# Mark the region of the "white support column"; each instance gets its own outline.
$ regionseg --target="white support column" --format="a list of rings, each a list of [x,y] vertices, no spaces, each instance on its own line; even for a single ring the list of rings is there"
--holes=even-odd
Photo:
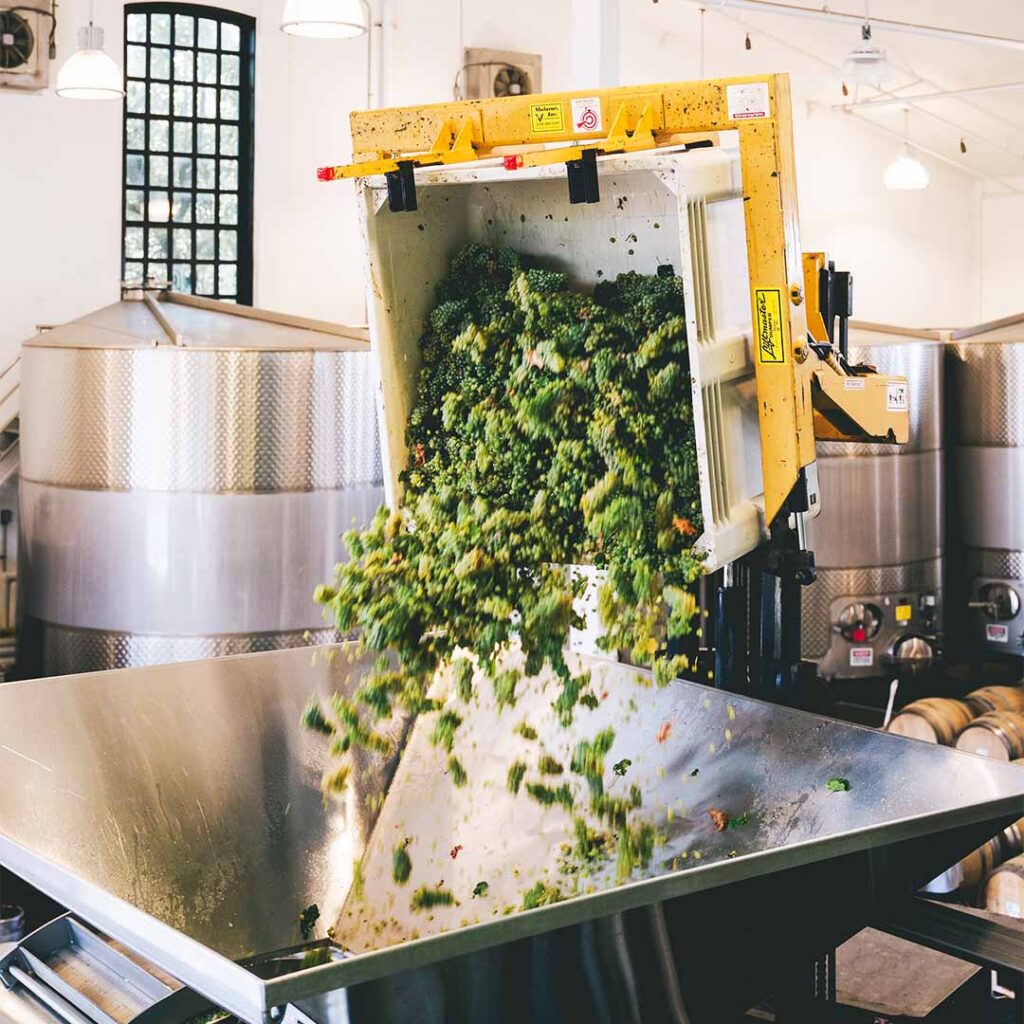
[[[570,43],[573,55],[573,76],[574,88],[586,88],[592,86],[604,88],[620,85],[620,0],[572,0],[572,23]]]

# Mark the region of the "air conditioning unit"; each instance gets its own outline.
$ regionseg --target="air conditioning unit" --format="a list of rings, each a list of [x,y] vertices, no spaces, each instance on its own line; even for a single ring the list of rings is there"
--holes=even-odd
[[[49,0],[17,0],[16,4],[0,2],[0,88],[9,88],[38,91],[47,88],[49,73],[51,27],[53,23]]]
[[[464,53],[465,99],[483,99],[521,95],[540,92],[542,60],[540,55],[478,48],[467,48]]]

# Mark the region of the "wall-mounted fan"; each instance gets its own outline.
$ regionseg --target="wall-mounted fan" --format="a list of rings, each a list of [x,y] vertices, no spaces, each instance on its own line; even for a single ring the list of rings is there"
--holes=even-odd
[[[6,5],[0,0],[0,88],[39,90],[47,87],[49,62],[53,55],[53,13],[47,0],[21,0]]]
[[[519,96],[539,92],[541,88],[541,55],[477,48],[466,48],[464,55],[464,63],[456,78],[455,98],[478,99]]]

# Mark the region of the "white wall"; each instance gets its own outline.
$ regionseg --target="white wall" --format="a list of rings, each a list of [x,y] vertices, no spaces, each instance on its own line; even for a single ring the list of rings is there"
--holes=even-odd
[[[981,261],[982,273],[980,302],[982,319],[987,321],[1024,312],[1024,198],[1024,194],[986,196],[979,200],[981,211]],[[1024,189],[1024,177],[1012,183]]]
[[[707,75],[789,70],[794,74],[798,168],[804,249],[821,248],[855,274],[858,316],[913,325],[971,321],[978,314],[978,204],[971,180],[933,164],[933,188],[918,194],[887,193],[880,185],[883,168],[896,154],[894,144],[826,109],[838,85],[787,49],[759,41],[752,51],[743,50],[742,34],[707,16]],[[366,40],[322,41],[288,38],[277,29],[281,0],[222,0],[257,17],[255,297],[257,305],[329,319],[358,321],[364,314],[352,183],[317,183],[315,167],[348,159],[348,111],[366,104]],[[120,268],[121,106],[60,100],[51,91],[41,96],[0,92],[0,134],[5,150],[0,166],[5,242],[0,259],[0,358],[41,323],[66,320],[115,299]],[[586,66],[574,49],[572,11],[588,7],[582,0],[388,0],[384,30],[385,74],[382,100],[386,105],[447,100],[463,44],[540,52],[544,59],[544,87],[551,90],[593,85],[574,80],[574,66]],[[689,4],[620,4],[620,66],[623,83],[693,78],[699,75],[696,10]],[[96,0],[96,20],[107,30],[107,52],[121,56],[122,5],[112,0]],[[76,29],[85,19],[87,0],[61,0],[60,61],[70,52]],[[807,100],[818,103],[808,115]]]

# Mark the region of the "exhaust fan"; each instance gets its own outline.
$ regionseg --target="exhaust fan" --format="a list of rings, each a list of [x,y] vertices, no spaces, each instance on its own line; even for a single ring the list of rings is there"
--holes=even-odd
[[[53,19],[48,0],[20,0],[11,4],[0,4],[0,88],[11,88],[27,90],[44,90],[48,84],[49,62],[53,55]]]
[[[466,48],[464,58],[465,91],[464,99],[485,99],[525,95],[541,91],[541,55],[475,48]]]

